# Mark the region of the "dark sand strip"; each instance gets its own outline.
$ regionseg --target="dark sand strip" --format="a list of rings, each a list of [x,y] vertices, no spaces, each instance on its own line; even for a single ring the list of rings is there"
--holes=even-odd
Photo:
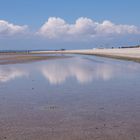
[[[22,63],[26,63],[39,61],[44,60],[48,60],[59,59],[68,58],[71,56],[43,56],[39,55],[41,56],[31,55],[9,55],[1,57],[0,58],[0,65],[13,64]]]

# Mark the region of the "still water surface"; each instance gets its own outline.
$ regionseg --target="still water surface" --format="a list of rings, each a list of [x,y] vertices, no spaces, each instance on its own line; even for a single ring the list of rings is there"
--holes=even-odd
[[[80,56],[74,56],[69,58],[37,62],[22,64],[0,65],[0,140],[6,139],[11,140],[97,140],[140,140],[140,64],[138,63],[131,62],[88,56]]]

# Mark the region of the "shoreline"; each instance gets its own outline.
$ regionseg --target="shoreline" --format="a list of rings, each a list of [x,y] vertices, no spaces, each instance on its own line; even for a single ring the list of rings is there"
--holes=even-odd
[[[68,50],[52,51],[33,51],[30,53],[35,54],[75,54],[88,55],[92,55],[101,57],[105,57],[110,58],[124,60],[131,61],[140,62],[140,48],[115,48],[107,49],[109,48],[104,49],[100,49],[96,48],[98,49],[85,49],[81,50],[83,49],[79,50]]]
[[[33,56],[35,55],[46,54],[51,55],[56,54],[54,55],[61,54],[71,54],[88,55],[92,55],[101,57],[105,57],[110,58],[123,60],[139,62],[140,64],[140,47],[136,48],[112,48],[110,49],[106,48],[102,49],[98,48],[94,49],[89,49],[73,50],[62,50],[46,51],[30,51],[26,53],[24,52],[18,52],[14,53],[12,52],[2,53],[1,51],[0,56],[0,60],[3,59],[3,61],[6,57],[7,56],[13,56],[18,59],[22,58],[24,60],[29,60],[27,59],[34,61],[32,60],[37,60],[48,59],[48,57],[61,57],[59,56]],[[21,57],[24,56],[24,59]],[[3,57],[4,55],[5,57],[5,58]]]

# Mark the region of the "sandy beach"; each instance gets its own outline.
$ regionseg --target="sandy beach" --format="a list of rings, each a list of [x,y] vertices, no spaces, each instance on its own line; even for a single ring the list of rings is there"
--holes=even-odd
[[[0,53],[0,60],[7,60],[11,62],[18,61],[22,62],[38,60],[52,59],[60,57],[59,55],[58,57],[57,54],[75,54],[88,55],[92,55],[96,56],[112,58],[117,59],[127,60],[131,61],[140,62],[140,47],[137,48],[98,48],[88,49],[70,50],[60,50],[44,51],[35,51],[23,52],[19,52],[13,53],[15,52],[9,53],[11,52],[4,53]],[[40,56],[40,54],[53,55],[54,53],[54,56]],[[61,56],[61,57],[65,57],[63,56]],[[1,61],[0,63],[2,63]]]
[[[102,49],[97,49],[99,48],[95,49],[97,48],[93,49],[89,49],[73,50],[68,50],[52,51],[32,51],[29,53],[36,54],[78,54],[89,55],[93,55],[105,57],[120,59],[126,60],[130,60],[140,62],[140,48],[116,48],[106,49],[108,48]]]
[[[140,13],[140,0],[100,0],[31,0],[1,0],[0,3],[0,140],[140,140]]]

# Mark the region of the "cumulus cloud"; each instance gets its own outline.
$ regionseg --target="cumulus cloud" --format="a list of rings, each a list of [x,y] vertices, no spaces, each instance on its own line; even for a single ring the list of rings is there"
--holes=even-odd
[[[46,23],[41,27],[37,33],[38,34],[47,38],[52,39],[62,38],[69,39],[82,39],[80,38],[92,39],[95,37],[106,36],[121,35],[136,34],[140,34],[140,30],[136,26],[132,25],[118,25],[106,20],[101,23],[95,21],[89,18],[87,18],[81,17],[76,20],[74,24],[70,24],[68,23],[63,19],[54,17],[50,17]]]
[[[16,34],[20,34],[25,32],[27,30],[28,26],[26,25],[23,26],[15,25],[4,20],[0,20],[0,36],[11,36]]]
[[[137,26],[131,25],[129,25],[115,24],[110,21],[106,20],[102,22],[98,22],[93,20],[89,18],[83,17],[78,18],[74,23],[69,23],[64,20],[64,19],[57,17],[50,17],[39,29],[38,31],[32,32],[27,32],[28,26],[26,25],[17,25],[4,20],[0,20],[0,37],[11,36],[20,35],[18,34],[28,33],[28,36],[31,37],[31,36],[35,37],[36,34],[42,37],[42,36],[48,39],[70,40],[93,40],[95,39],[96,40],[101,37],[103,37],[103,39],[107,37],[112,37],[121,36],[136,35],[140,35],[140,30]]]

